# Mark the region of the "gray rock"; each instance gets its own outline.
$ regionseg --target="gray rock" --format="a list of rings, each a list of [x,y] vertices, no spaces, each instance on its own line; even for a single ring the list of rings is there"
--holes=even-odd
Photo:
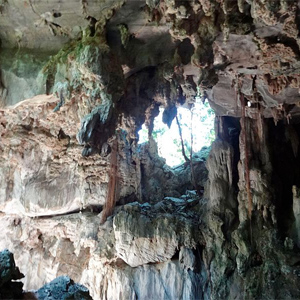
[[[20,272],[18,267],[16,267],[13,254],[9,250],[5,250],[0,252],[0,299],[16,299],[21,298],[23,290],[22,289],[24,283],[17,281],[25,276]]]
[[[45,285],[36,292],[37,298],[40,300],[48,299],[51,300],[62,300],[71,299],[82,300],[87,299],[93,300],[89,293],[88,289],[82,285],[77,284],[67,276],[60,276],[49,283]]]
[[[191,248],[195,248],[199,238],[195,224],[199,223],[196,212],[190,211],[186,202],[180,201],[181,206],[175,205],[179,202],[175,202],[172,200],[165,200],[153,206],[144,206],[139,204],[124,206],[124,210],[117,213],[113,220],[114,224],[115,244],[117,256],[121,258],[132,267],[143,265],[149,263],[155,263],[168,261],[173,257],[180,246],[184,246]],[[192,263],[186,262],[190,269]]]

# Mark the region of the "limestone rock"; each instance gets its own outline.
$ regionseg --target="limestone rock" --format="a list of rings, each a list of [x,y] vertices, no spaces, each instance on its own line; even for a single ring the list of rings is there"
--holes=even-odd
[[[136,203],[125,206],[123,211],[119,212],[114,219],[115,244],[117,255],[132,267],[134,267],[148,263],[153,263],[162,262],[171,259],[175,254],[177,250],[180,246],[185,246],[189,248],[195,248],[198,240],[197,234],[193,230],[194,223],[199,222],[196,215],[191,212],[187,215],[185,215],[186,202],[182,201],[177,208],[173,209],[175,205],[169,200],[165,200],[164,202],[158,203],[152,208],[148,203],[141,205]],[[181,229],[177,233],[177,228]],[[172,212],[173,215],[167,214]]]
[[[101,225],[101,215],[89,212],[77,213],[49,218],[36,218],[2,215],[0,221],[4,229],[0,234],[1,241],[0,246],[6,245],[11,249],[15,249],[15,255],[22,271],[26,274],[24,281],[25,289],[36,289],[59,276],[66,275],[87,287],[94,299],[101,299],[106,297],[110,299],[127,299],[136,295],[142,297],[152,294],[165,299],[178,293],[184,295],[185,299],[189,299],[188,294],[197,299],[196,292],[200,294],[203,288],[196,283],[202,276],[194,259],[199,253],[194,252],[200,237],[195,225],[200,223],[197,214],[199,207],[199,200],[188,201],[184,200],[176,202],[169,200],[164,200],[154,206],[135,203],[126,205],[121,208],[116,208],[115,216]],[[163,280],[166,291],[160,286]],[[37,273],[39,276],[30,276]],[[127,257],[127,253],[133,253]],[[126,236],[130,237],[127,241]]]
[[[95,299],[299,299],[300,264],[299,239],[299,216],[300,158],[298,154],[300,102],[299,1],[218,0],[182,1],[110,1],[90,0],[32,1],[0,1],[1,76],[0,81],[0,246],[13,252],[22,272],[26,272],[24,283],[26,289],[36,289],[59,276],[67,275],[88,288]],[[170,125],[180,104],[192,109],[196,97],[209,100],[216,113],[216,139],[207,158],[195,158],[196,182],[205,187],[204,198],[192,193],[191,172],[187,164],[171,170],[157,154],[155,143],[139,147],[137,133],[144,122],[151,129],[160,107],[166,108],[164,121]],[[116,207],[105,223],[101,224],[102,208],[107,198],[116,200]],[[113,168],[115,177],[113,193],[108,193],[109,177]],[[112,155],[111,140],[118,142],[118,155]],[[3,62],[9,53],[14,53],[14,57]]]
[[[109,162],[108,157],[92,158],[86,159],[81,156],[82,147],[78,143],[76,136],[79,125],[78,110],[69,103],[57,112],[52,112],[58,101],[57,97],[42,95],[20,103],[13,107],[6,108],[0,111],[1,116],[0,177],[3,184],[0,189],[0,206],[2,211],[8,211],[13,206],[13,211],[33,216],[40,215],[59,214],[83,209],[87,207],[94,207],[98,210],[105,203],[107,187]],[[129,166],[120,162],[120,172],[124,174],[122,181],[120,197],[124,197],[136,191],[127,172],[134,172],[134,166]],[[122,165],[127,169],[122,171]]]

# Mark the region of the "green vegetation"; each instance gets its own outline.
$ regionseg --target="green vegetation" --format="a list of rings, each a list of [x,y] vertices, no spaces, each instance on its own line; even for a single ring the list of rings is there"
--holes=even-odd
[[[190,157],[191,149],[192,147],[193,154],[200,151],[202,147],[209,147],[215,138],[214,123],[215,114],[207,102],[203,103],[198,98],[195,106],[190,110],[180,107],[177,114],[182,132],[182,136],[185,152],[187,157]],[[185,162],[182,152],[181,138],[179,133],[178,126],[174,120],[170,129],[162,122],[162,116],[163,110],[161,110],[159,116],[154,121],[154,128],[152,135],[158,146],[159,155],[165,158],[167,163],[171,166],[174,166]],[[148,138],[148,131],[144,125],[139,133],[139,143],[147,142]],[[193,140],[192,146],[191,144],[191,140]]]

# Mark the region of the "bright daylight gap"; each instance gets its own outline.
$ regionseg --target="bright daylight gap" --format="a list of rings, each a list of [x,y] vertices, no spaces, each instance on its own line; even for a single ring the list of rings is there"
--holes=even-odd
[[[193,153],[199,152],[204,147],[209,147],[214,140],[215,139],[214,124],[215,115],[213,110],[207,101],[203,103],[200,99],[196,99],[194,106],[191,110],[181,107],[177,107],[177,114],[182,131],[182,135],[187,156],[190,157],[191,141],[191,131],[193,135]],[[158,146],[158,152],[160,156],[166,159],[166,164],[172,167],[183,163],[184,159],[182,152],[181,141],[176,120],[174,119],[170,128],[162,122],[162,117],[164,108],[160,108],[160,112],[154,121],[154,127],[152,135]],[[148,141],[148,130],[144,123],[139,133],[139,144],[144,143]]]

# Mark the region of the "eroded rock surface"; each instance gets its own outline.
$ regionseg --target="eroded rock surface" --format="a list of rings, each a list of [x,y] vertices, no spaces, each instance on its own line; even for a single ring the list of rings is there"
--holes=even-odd
[[[166,261],[172,258],[182,245],[190,249],[195,248],[200,238],[194,227],[197,223],[200,224],[200,220],[196,213],[192,210],[187,214],[187,207],[193,207],[198,203],[186,203],[186,199],[168,198],[163,202],[159,202],[153,206],[146,203],[141,206],[132,204],[127,206],[114,217],[114,221],[115,245],[118,257],[122,258],[126,263],[132,267],[146,264]],[[158,218],[158,214],[165,217]]]
[[[88,209],[100,211],[106,199],[110,164],[109,145],[104,149],[101,156],[82,157],[82,149],[77,140],[77,131],[80,125],[80,106],[67,103],[58,111],[53,111],[59,102],[58,97],[42,95],[21,102],[15,106],[0,110],[1,125],[0,130],[1,135],[0,156],[0,176],[2,184],[0,188],[0,203],[1,211],[19,213],[23,215],[33,216],[52,215]],[[189,166],[183,166],[176,171],[165,165],[164,161],[154,152],[150,155],[145,144],[142,150],[137,150],[137,145],[132,145],[128,142],[126,132],[120,132],[118,139],[118,160],[119,194],[121,204],[128,199],[137,199],[141,201],[160,200],[165,196],[179,196],[187,189],[191,188]],[[203,186],[207,175],[204,164],[205,158],[200,156],[199,160],[195,159],[195,168],[199,173],[199,184]],[[140,151],[141,154],[132,155],[132,151]],[[157,163],[151,166],[155,158]],[[164,181],[165,185],[160,184]]]
[[[137,297],[159,297],[165,299],[181,294],[188,299],[188,295],[196,295],[195,291],[202,293],[203,286],[198,286],[198,282],[203,276],[196,260],[199,255],[194,249],[202,238],[198,227],[201,223],[198,214],[199,209],[202,205],[197,197],[189,199],[167,199],[157,203],[153,208],[148,204],[131,203],[116,209],[116,215],[101,226],[101,214],[94,214],[85,212],[79,215],[77,213],[64,216],[50,218],[35,218],[1,215],[1,222],[6,230],[1,233],[1,247],[5,245],[14,250],[17,258],[17,263],[24,262],[20,269],[28,274],[38,274],[34,277],[26,276],[24,280],[25,288],[35,289],[56,277],[67,274],[76,281],[80,282],[88,288],[94,299],[111,298],[118,298],[125,299]]]
[[[299,1],[274,1],[248,0],[228,1],[210,0],[188,1],[77,1],[63,0],[54,4],[47,1],[0,1],[1,72],[0,77],[0,176],[1,246],[14,252],[19,266],[26,268],[25,287],[35,289],[61,275],[66,275],[88,287],[94,299],[296,299],[300,297],[299,282],[299,192],[300,182],[299,165],[299,87]],[[197,158],[193,162],[197,187],[205,187],[204,196],[186,191],[193,189],[190,163],[171,170],[158,155],[152,139],[148,145],[137,146],[137,132],[144,122],[148,128],[150,136],[160,106],[165,108],[163,120],[168,126],[174,120],[179,104],[192,109],[196,96],[208,99],[216,114],[216,140],[207,159]],[[117,201],[117,206],[107,221],[103,222],[103,206],[109,198]]]

